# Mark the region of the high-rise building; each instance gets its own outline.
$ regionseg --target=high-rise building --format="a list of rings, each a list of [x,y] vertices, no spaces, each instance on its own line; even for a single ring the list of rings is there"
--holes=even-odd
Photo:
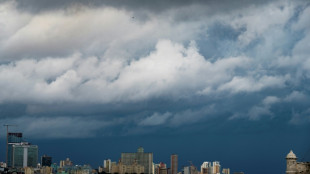
[[[13,165],[12,166],[13,151],[12,147],[14,144],[18,144],[22,142],[22,133],[18,133],[8,132],[8,140],[7,149],[8,147],[7,156],[7,165],[8,167],[12,167]]]
[[[201,174],[212,174],[212,168],[211,163],[206,161],[207,162],[203,162],[203,164],[201,166]]]
[[[183,169],[183,173],[186,174],[198,174],[197,168],[193,165],[189,165],[191,166],[185,166]]]
[[[98,173],[100,173],[104,172],[104,168],[101,166],[99,166],[98,169]]]
[[[103,167],[104,165],[103,169],[104,168],[103,170],[107,173],[111,173],[111,159],[106,159],[105,161],[104,159],[104,162]]]
[[[162,162],[158,163],[160,164],[156,164],[154,165],[155,169],[154,174],[169,174],[168,169],[166,164]]]
[[[183,169],[183,173],[186,174],[191,174],[190,166],[185,166]]]
[[[214,161],[212,166],[213,172],[213,174],[220,174],[220,165],[219,161]]]
[[[167,174],[172,174],[172,172],[171,168],[167,168]]]
[[[143,147],[139,147],[136,153],[121,153],[121,162],[125,165],[132,165],[136,160],[137,162],[137,164],[144,166],[144,173],[147,174],[153,174],[152,166],[153,164],[153,153],[145,153]]]
[[[28,143],[20,143],[18,144],[13,144],[12,147],[12,167],[18,168],[29,167],[35,167],[37,166],[38,158],[38,146],[36,145],[31,145]]]
[[[172,154],[171,157],[171,174],[177,174],[178,170],[178,155],[174,154]]]
[[[52,157],[45,155],[44,154],[41,158],[41,164],[42,168],[44,166],[49,166],[50,167],[52,163]]]
[[[153,164],[153,174],[159,174],[159,170],[160,164]]]

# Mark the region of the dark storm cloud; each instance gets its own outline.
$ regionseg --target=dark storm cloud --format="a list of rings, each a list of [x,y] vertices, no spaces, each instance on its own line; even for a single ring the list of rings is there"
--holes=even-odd
[[[223,122],[225,130],[232,129],[238,121],[256,126],[253,131],[265,129],[259,123],[273,124],[280,123],[279,129],[286,125],[297,125],[308,124],[310,61],[308,60],[310,35],[308,18],[310,11],[308,3],[304,1],[286,1],[258,2],[230,1],[222,4],[216,1],[135,1],[54,1],[8,1],[0,4],[4,12],[0,13],[0,60],[4,63],[0,65],[0,82],[1,122],[27,123],[28,127],[23,127],[29,135],[44,136],[38,132],[60,129],[68,130],[70,134],[64,136],[60,130],[46,138],[111,135],[126,135],[139,134],[144,128],[149,130],[142,133],[149,134],[171,132],[175,134],[187,132],[193,133],[210,129],[218,131],[219,120]],[[136,14],[143,14],[148,17],[141,19]],[[84,133],[75,126],[84,127]],[[183,132],[178,129],[186,127]],[[15,105],[18,110],[12,111]],[[36,128],[36,124],[44,125]],[[10,119],[3,115],[10,115]]]
[[[30,0],[26,0],[24,1],[17,1],[19,9],[28,11],[36,13],[48,10],[53,10],[62,8],[66,8],[73,5],[79,4],[88,6],[94,8],[104,6],[109,6],[117,8],[123,8],[132,11],[149,11],[157,13],[175,8],[180,8],[193,5],[199,5],[206,6],[210,10],[209,14],[219,11],[219,12],[228,11],[235,9],[241,9],[250,6],[256,6],[271,2],[266,0],[258,1],[247,1],[243,0],[233,1],[226,0],[222,1],[204,0],[193,0],[189,1],[185,0],[167,0],[169,1],[163,0],[154,1],[134,0],[129,1],[115,0],[111,1],[107,0],[92,0],[94,1],[72,0],[64,1],[58,0],[52,1],[44,0],[40,1]]]

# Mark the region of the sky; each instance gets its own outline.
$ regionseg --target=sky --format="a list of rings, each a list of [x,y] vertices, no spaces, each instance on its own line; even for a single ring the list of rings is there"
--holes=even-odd
[[[107,157],[117,162],[121,152],[135,152],[139,146],[143,146],[146,152],[154,152],[154,163],[165,162],[170,166],[170,156],[173,152],[179,155],[179,168],[189,165],[189,160],[199,168],[204,161],[220,161],[223,168],[230,168],[232,172],[241,171],[252,174],[265,173],[284,173],[286,166],[285,157],[291,148],[300,160],[310,161],[310,48],[310,1],[300,0],[246,1],[242,0],[230,1],[178,1],[174,0],[144,1],[140,0],[124,1],[71,1],[23,0],[25,1],[0,1],[0,123],[5,124],[16,124],[9,130],[23,133],[25,140],[38,145],[40,155],[46,154],[52,156],[54,162],[70,157],[75,164],[91,164],[95,169]],[[5,161],[5,127],[0,131],[0,160]]]

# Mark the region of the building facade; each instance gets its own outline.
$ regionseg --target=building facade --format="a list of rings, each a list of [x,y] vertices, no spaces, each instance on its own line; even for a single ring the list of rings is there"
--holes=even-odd
[[[230,174],[230,169],[228,168],[223,168],[222,173],[223,174]]]
[[[140,174],[144,173],[144,166],[138,164],[136,160],[133,164],[129,165],[127,165],[123,164],[120,160],[118,164],[113,164],[111,167],[111,173],[114,174]]]
[[[47,166],[49,166],[50,167],[52,163],[52,157],[45,155],[44,154],[41,158],[41,165],[42,167]]]
[[[67,160],[62,160],[60,161],[60,165],[61,169],[63,167],[69,166],[73,166],[73,162],[68,158],[65,159]]]
[[[286,159],[287,163],[286,174],[310,174],[310,162],[297,162],[297,158],[295,154],[294,154],[292,150],[287,154]]]
[[[105,161],[104,159],[103,167],[103,171],[105,171],[107,173],[111,173],[111,159],[106,159]]]
[[[27,143],[22,143],[18,144],[13,144],[12,147],[12,167],[18,168],[29,167],[36,167],[38,162],[38,146],[36,145],[31,145]]]
[[[178,172],[178,156],[176,154],[172,154],[171,157],[171,174],[177,174]]]
[[[213,172],[213,174],[220,174],[221,169],[220,162],[218,161],[214,161],[213,164],[212,168]]]
[[[168,174],[168,172],[167,165],[165,163],[161,162],[159,164],[155,164],[154,166],[155,168],[155,172],[153,173],[158,174]]]
[[[144,168],[144,173],[147,174],[153,174],[153,169],[152,171],[153,165],[153,153],[145,153],[143,147],[139,147],[136,153],[121,153],[121,160],[122,164],[127,165],[132,165],[136,160],[138,165],[142,165]]]
[[[201,164],[201,174],[211,174],[212,172],[212,166],[210,162],[204,161],[206,162],[203,162],[202,166]]]
[[[200,173],[194,165],[189,165],[191,166],[185,166],[183,169],[183,174],[199,174]]]
[[[8,136],[7,149],[8,147],[7,151],[8,149],[7,156],[7,165],[8,167],[12,167],[13,150],[12,146],[15,144],[20,144],[22,141],[22,133],[17,133],[9,132],[7,136]]]

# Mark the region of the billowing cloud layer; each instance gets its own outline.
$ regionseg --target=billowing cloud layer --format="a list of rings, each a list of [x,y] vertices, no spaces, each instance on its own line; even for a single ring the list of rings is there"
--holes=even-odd
[[[162,8],[158,11],[135,8],[128,4],[119,9],[117,3],[95,6],[82,3],[70,3],[63,7],[35,9],[22,8],[20,2],[9,1],[0,3],[0,104],[4,106],[8,104],[23,105],[25,109],[10,119],[7,114],[13,112],[2,106],[1,117],[6,122],[29,122],[29,127],[25,127],[26,133],[33,134],[41,130],[56,130],[81,124],[81,127],[90,127],[82,130],[71,129],[73,133],[68,133],[68,137],[87,136],[93,133],[101,134],[105,126],[123,126],[119,133],[126,134],[133,127],[150,127],[155,130],[159,127],[173,128],[183,125],[195,125],[199,122],[210,122],[210,118],[225,117],[227,121],[239,119],[258,121],[264,118],[274,119],[284,112],[288,114],[290,119],[286,119],[283,124],[309,124],[309,91],[310,63],[309,58],[310,28],[308,20],[310,13],[310,6],[305,1],[277,1],[261,4],[257,6],[246,4],[240,8],[234,7],[222,13],[225,6],[201,2],[173,5],[169,8]],[[49,137],[65,137],[57,132]],[[45,125],[53,120],[62,124]],[[205,12],[212,7],[215,13]],[[85,108],[85,114],[78,108]],[[153,106],[142,103],[155,103]],[[37,123],[44,126],[32,126]]]
[[[14,122],[18,127],[12,129],[18,130],[22,130],[25,136],[31,135],[31,137],[54,138],[80,138],[93,137],[95,136],[94,132],[106,127],[110,126],[109,123],[102,121],[94,120],[90,118],[86,117],[64,117],[60,116],[51,118],[52,117],[28,117],[24,116],[24,117],[5,119],[1,119],[2,122]]]

